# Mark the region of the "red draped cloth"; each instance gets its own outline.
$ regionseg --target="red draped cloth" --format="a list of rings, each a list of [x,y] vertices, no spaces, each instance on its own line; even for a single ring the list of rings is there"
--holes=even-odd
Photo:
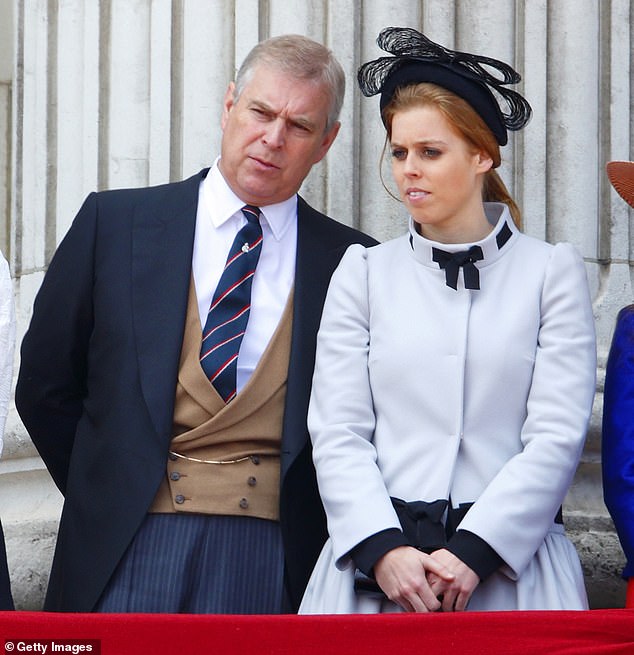
[[[627,608],[634,608],[634,578],[630,578],[628,581],[626,597],[625,606]]]
[[[103,655],[187,654],[204,655],[271,655],[400,654],[467,653],[471,655],[604,655],[634,654],[634,609],[612,610],[507,612],[413,615],[259,616],[133,614],[62,614],[38,612],[0,612],[0,653],[44,652],[38,640],[56,640],[67,645],[74,639],[75,652],[97,652],[97,642]],[[88,644],[84,650],[79,650],[80,644]]]

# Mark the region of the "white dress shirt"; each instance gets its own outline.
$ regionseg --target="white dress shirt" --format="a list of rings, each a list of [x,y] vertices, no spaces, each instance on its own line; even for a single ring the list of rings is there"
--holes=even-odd
[[[238,393],[249,380],[280,320],[294,281],[297,237],[297,195],[285,201],[261,208],[260,222],[263,234],[262,249],[253,280],[250,317],[239,353],[237,365],[237,387]],[[213,295],[221,276],[229,250],[237,233],[247,222],[240,209],[246,204],[234,194],[221,174],[216,161],[200,185],[192,265],[202,331]]]

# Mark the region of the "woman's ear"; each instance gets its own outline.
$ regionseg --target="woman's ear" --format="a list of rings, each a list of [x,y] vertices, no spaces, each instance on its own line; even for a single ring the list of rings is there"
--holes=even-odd
[[[492,169],[493,165],[493,161],[491,157],[483,151],[479,151],[476,156],[476,165],[478,173],[485,173]]]

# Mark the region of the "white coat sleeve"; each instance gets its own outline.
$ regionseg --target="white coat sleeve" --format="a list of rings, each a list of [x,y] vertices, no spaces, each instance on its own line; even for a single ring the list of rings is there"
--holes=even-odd
[[[369,306],[367,272],[367,249],[354,244],[347,251],[333,275],[325,303],[317,341],[316,360],[308,417],[308,421],[319,488],[326,513],[337,567],[344,568],[350,564],[349,551],[366,538],[384,529],[401,528],[378,467],[376,452],[372,441],[375,424],[372,393],[368,374],[369,330]]]
[[[521,432],[522,451],[508,461],[489,484],[460,524],[460,528],[474,533],[486,541],[508,564],[507,573],[513,578],[518,577],[534,555],[550,529],[572,481],[583,447],[595,390],[596,366],[596,349],[593,315],[584,262],[572,245],[561,243],[552,248],[550,260],[546,268],[541,297],[541,320],[532,379],[527,400],[527,414]]]

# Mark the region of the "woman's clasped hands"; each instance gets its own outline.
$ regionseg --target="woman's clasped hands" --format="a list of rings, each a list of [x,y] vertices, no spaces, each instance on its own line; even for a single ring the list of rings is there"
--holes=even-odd
[[[477,574],[456,556],[446,549],[440,549],[428,555],[410,546],[402,546],[389,551],[378,560],[374,568],[375,577],[379,585],[389,599],[401,606],[404,610],[413,612],[454,611],[463,611],[479,582]]]

